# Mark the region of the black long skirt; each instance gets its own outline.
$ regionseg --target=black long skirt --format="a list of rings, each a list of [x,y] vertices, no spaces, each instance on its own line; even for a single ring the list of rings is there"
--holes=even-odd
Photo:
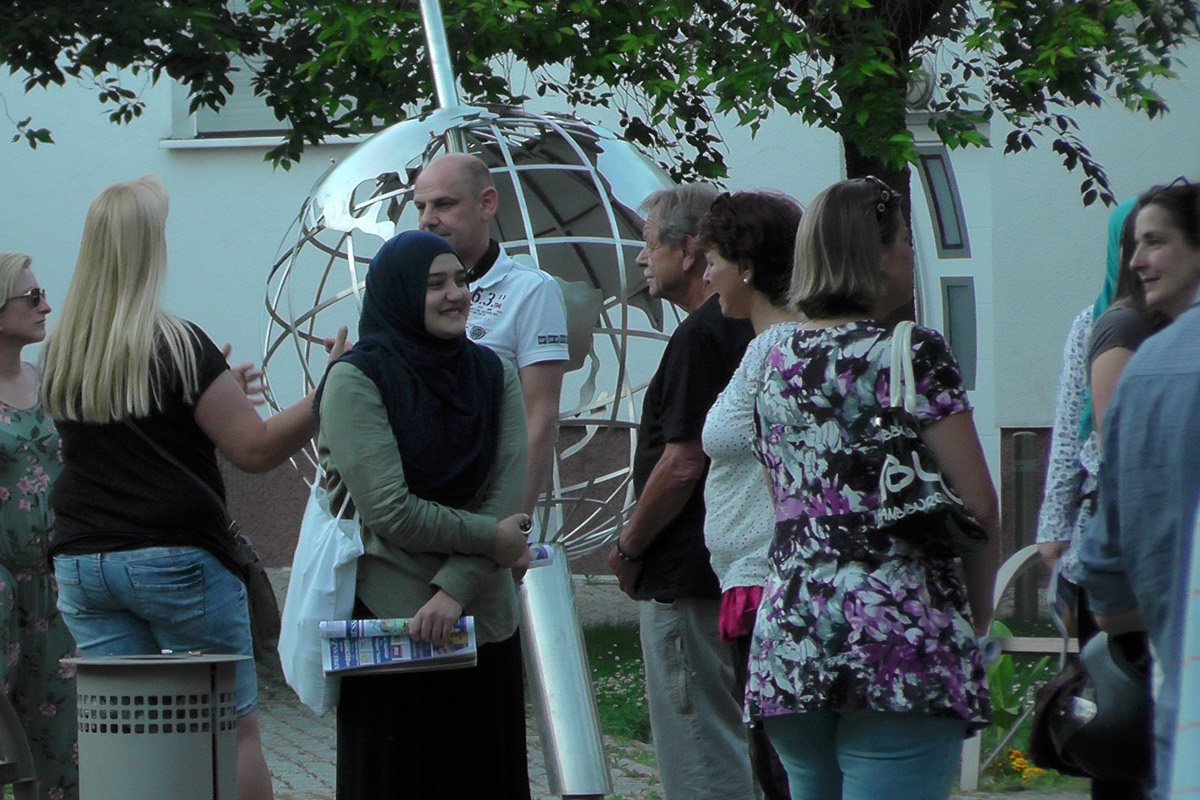
[[[337,712],[337,800],[376,800],[394,797],[447,800],[529,800],[522,660],[519,633],[506,640],[479,646],[477,664],[474,668],[416,673],[342,678]]]

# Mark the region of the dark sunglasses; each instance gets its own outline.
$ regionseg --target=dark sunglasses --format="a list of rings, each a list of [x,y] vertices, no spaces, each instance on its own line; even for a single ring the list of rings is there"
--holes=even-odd
[[[1183,214],[1184,218],[1193,217],[1194,230],[1200,230],[1200,183],[1192,183],[1185,176],[1181,175],[1169,183],[1155,186],[1149,190],[1140,198],[1137,208],[1141,209],[1148,205],[1160,203],[1169,207],[1175,207],[1179,213]],[[1190,214],[1186,209],[1190,206]]]
[[[1194,185],[1185,176],[1181,175],[1169,183],[1165,184],[1161,184],[1151,187],[1144,196],[1147,200],[1155,196],[1168,191],[1176,189],[1183,189],[1187,190],[1192,189]]]
[[[877,189],[878,194],[874,204],[877,217],[881,219],[886,213],[888,208],[899,198],[899,194],[880,179],[869,174],[862,179],[869,183]]]
[[[41,304],[47,297],[47,293],[45,289],[41,287],[33,287],[24,293],[6,298],[4,304],[5,305],[10,302],[15,300],[24,299],[28,300],[31,308],[35,308]]]

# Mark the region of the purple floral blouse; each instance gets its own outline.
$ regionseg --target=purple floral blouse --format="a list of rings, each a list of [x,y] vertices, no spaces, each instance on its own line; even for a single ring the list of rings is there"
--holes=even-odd
[[[874,322],[861,321],[819,330],[799,330],[769,353],[756,410],[756,453],[771,475],[776,512],[776,527],[768,576],[755,627],[745,698],[747,719],[824,709],[857,709],[924,713],[962,718],[975,730],[991,721],[986,676],[969,617],[965,589],[951,559],[935,559],[873,527],[880,468],[861,444],[871,431],[865,422],[889,400],[890,330]],[[970,409],[957,364],[938,332],[918,327],[913,330],[913,367],[918,389],[916,416],[923,425]]]

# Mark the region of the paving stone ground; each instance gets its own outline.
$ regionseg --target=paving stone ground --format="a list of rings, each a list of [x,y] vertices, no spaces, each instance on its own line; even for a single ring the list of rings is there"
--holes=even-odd
[[[333,800],[336,751],[334,712],[320,718],[298,703],[276,664],[259,665],[259,714],[267,760],[272,772],[276,800]],[[606,738],[606,751],[614,787],[610,800],[663,800],[652,749],[641,743],[618,744]],[[584,624],[631,622],[636,618],[636,606],[602,579],[576,581],[576,602]],[[533,796],[537,800],[558,800],[549,792],[537,726],[530,708],[527,715],[529,772]],[[1086,800],[1086,793],[1066,791],[1018,791],[955,794],[952,800]],[[287,570],[272,570],[272,580],[281,596],[286,588]]]
[[[335,719],[333,711],[321,718],[298,704],[276,668],[264,668],[260,664],[260,719],[267,758],[272,773],[277,800],[331,800],[334,796],[335,762]],[[639,744],[619,745],[609,740],[605,742],[614,784],[613,798],[628,800],[654,800],[659,797],[657,770],[652,766],[653,756],[648,746]],[[533,796],[538,800],[549,800],[556,797],[549,792],[536,725],[530,708],[528,720],[529,773]]]

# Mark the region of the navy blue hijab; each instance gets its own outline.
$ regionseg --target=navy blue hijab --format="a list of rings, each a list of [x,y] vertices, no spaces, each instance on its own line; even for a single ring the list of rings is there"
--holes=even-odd
[[[452,246],[438,235],[408,230],[385,243],[372,260],[367,275],[357,343],[333,363],[346,362],[361,370],[379,389],[400,454],[409,490],[418,497],[452,507],[463,507],[483,485],[495,461],[504,370],[498,355],[462,336],[447,340],[428,333],[424,324],[427,280],[432,261],[441,254],[456,254]],[[324,379],[313,404],[319,416]],[[354,413],[354,409],[338,409],[336,413]]]

